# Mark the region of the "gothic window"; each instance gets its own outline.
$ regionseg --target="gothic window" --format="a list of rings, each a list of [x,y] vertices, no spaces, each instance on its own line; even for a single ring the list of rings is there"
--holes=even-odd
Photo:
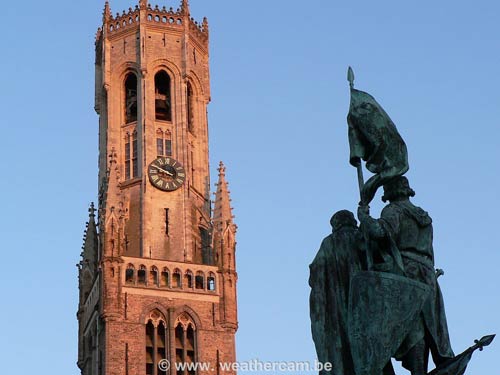
[[[161,274],[161,282],[160,286],[165,287],[169,287],[170,280],[169,279],[169,272],[167,268],[164,268]]]
[[[205,276],[203,272],[202,271],[198,271],[195,278],[195,285],[196,289],[205,289]]]
[[[126,283],[133,284],[135,283],[135,269],[133,265],[131,264],[130,264],[127,266],[125,278],[126,279]]]
[[[137,133],[135,130],[131,136],[130,133],[126,133],[125,140],[125,179],[127,180],[138,177],[138,146]]]
[[[125,179],[128,180],[131,178],[131,152],[130,135],[131,134],[127,133],[125,139]]]
[[[215,274],[211,272],[210,273],[207,279],[207,289],[210,291],[216,291]]]
[[[166,320],[161,312],[154,310],[150,314],[146,324],[146,375],[166,375],[166,371],[163,371],[156,365],[166,358],[167,360],[167,327]]]
[[[182,314],[176,321],[175,326],[175,340],[176,362],[179,363],[196,363],[196,328],[194,323],[186,314]],[[197,373],[193,370],[188,370],[187,367],[184,371],[180,369],[178,370],[176,375],[194,375]]]
[[[187,288],[192,289],[193,287],[193,273],[189,270],[185,272],[184,279],[184,286]]]
[[[190,82],[188,82],[186,91],[187,93],[187,102],[186,100],[187,106],[187,120],[188,128],[189,132],[193,133],[194,127],[194,123],[193,102],[193,92],[192,87]]]
[[[159,71],[155,76],[155,111],[157,120],[168,121],[172,121],[171,96],[171,80],[169,75],[164,71]]]
[[[132,177],[134,178],[138,177],[138,148],[137,133],[138,132],[134,131],[132,137]]]
[[[138,109],[137,102],[137,77],[134,73],[130,73],[126,76],[125,83],[125,117],[126,123],[130,123],[136,121],[137,121],[137,107]]]
[[[200,236],[201,240],[202,254],[202,258],[203,264],[209,265],[213,265],[214,261],[213,260],[213,253],[211,243],[211,236],[209,230],[203,227],[199,227]]]
[[[152,285],[159,286],[159,273],[157,268],[153,266],[150,271],[150,274],[149,285]]]
[[[156,134],[157,154],[158,157],[163,156],[172,156],[172,139],[170,131],[163,132],[161,129],[158,129]]]
[[[141,265],[139,270],[138,271],[138,283],[141,284],[146,284],[146,277],[147,268],[143,265]]]
[[[181,272],[179,269],[175,269],[173,275],[173,283],[172,287],[175,288],[180,288],[182,287]]]

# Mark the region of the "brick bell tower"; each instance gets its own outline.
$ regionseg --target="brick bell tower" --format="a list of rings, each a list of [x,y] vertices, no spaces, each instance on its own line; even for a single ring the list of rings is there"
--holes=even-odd
[[[79,342],[78,365],[83,375],[190,375],[219,374],[218,363],[235,361],[235,335],[237,328],[235,245],[236,226],[233,221],[224,165],[220,165],[213,213],[210,195],[207,107],[210,100],[208,26],[206,18],[200,25],[190,17],[188,1],[183,0],[179,9],[153,7],[145,0],[141,0],[137,6],[113,17],[107,1],[103,16],[103,26],[98,30],[96,40],[95,109],[99,115],[99,205],[97,210],[91,205],[79,270]],[[216,370],[176,370],[174,363],[207,362]],[[163,359],[171,362],[170,368],[157,366]]]

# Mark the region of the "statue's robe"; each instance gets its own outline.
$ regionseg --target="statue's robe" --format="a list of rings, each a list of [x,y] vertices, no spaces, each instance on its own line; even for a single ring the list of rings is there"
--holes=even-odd
[[[315,344],[319,363],[331,363],[333,367],[331,371],[321,371],[320,375],[354,375],[354,369],[348,337],[347,326],[348,303],[350,280],[351,275],[363,268],[361,244],[362,245],[361,233],[354,227],[343,227],[324,239],[318,252],[313,262],[310,266],[310,276],[309,283],[311,287],[310,302],[310,315],[313,340]]]
[[[404,366],[404,357],[415,344],[424,338],[429,346],[435,363],[438,364],[454,356],[450,342],[442,294],[436,276],[434,266],[433,235],[432,219],[425,211],[407,201],[392,202],[383,209],[379,222],[398,249],[403,262],[405,276],[430,286],[432,291],[431,295],[425,303],[421,313],[421,318],[416,326],[405,340],[403,344],[395,355],[396,359],[403,359]]]

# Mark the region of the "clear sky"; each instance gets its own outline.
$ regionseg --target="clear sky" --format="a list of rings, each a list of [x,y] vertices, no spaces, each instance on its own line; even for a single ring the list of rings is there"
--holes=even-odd
[[[483,335],[500,331],[499,170],[500,68],[500,4],[497,0],[345,1],[319,0],[255,0],[249,1],[191,0],[192,15],[199,20],[206,15],[210,21],[212,100],[209,110],[213,183],[219,159],[225,161],[238,226],[239,314],[240,328],[237,337],[237,353],[239,360],[312,360],[315,355],[309,327],[307,271],[323,237],[329,234],[329,216],[339,209],[355,210],[358,200],[355,168],[349,167],[346,128],[349,95],[346,71],[349,64],[356,70],[356,86],[374,95],[394,120],[408,145],[411,169],[407,176],[417,193],[414,202],[429,211],[434,220],[436,263],[447,272],[441,279],[453,347],[459,353]],[[0,84],[3,92],[0,104],[2,139],[0,150],[2,213],[0,229],[1,268],[0,275],[0,374],[31,373],[57,375],[77,374],[77,269],[88,203],[97,196],[97,146],[98,120],[94,110],[94,34],[100,22],[104,0],[70,1],[42,1],[2,2]],[[500,341],[474,357],[467,374],[480,375],[498,373]],[[132,0],[113,0],[110,5],[115,13],[136,4]],[[379,195],[372,211],[376,217],[382,207]],[[178,2],[160,0],[159,5],[178,7]]]

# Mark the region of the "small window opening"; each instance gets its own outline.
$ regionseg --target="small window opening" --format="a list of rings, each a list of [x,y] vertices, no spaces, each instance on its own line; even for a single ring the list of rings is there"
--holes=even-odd
[[[135,130],[133,134],[132,151],[132,177],[134,178],[138,177],[138,146],[137,133]]]
[[[215,283],[215,277],[214,275],[210,275],[207,279],[207,287],[209,291],[215,291],[216,288]]]
[[[203,274],[198,272],[195,278],[195,285],[196,289],[205,289],[205,278]]]
[[[203,264],[208,265],[213,265],[214,263],[213,250],[211,244],[211,235],[209,231],[209,230],[203,227],[199,227],[199,230],[201,241],[202,260]]]
[[[150,274],[150,284],[153,285],[159,286],[159,275],[158,271],[155,267],[151,269]]]
[[[153,375],[154,367],[154,339],[155,329],[153,324],[150,320],[146,326],[146,375]]]
[[[184,353],[184,333],[183,326],[179,323],[175,329],[175,339],[176,359],[176,363],[180,364],[185,362]],[[182,370],[179,365],[179,369],[177,371],[177,375],[183,375],[183,370]]]
[[[142,269],[138,270],[138,283],[141,284],[146,284],[146,270],[145,266],[141,266],[141,268]]]
[[[181,274],[179,270],[176,270],[173,275],[173,283],[172,287],[175,288],[181,288]]]
[[[161,71],[155,75],[155,111],[157,120],[170,121],[172,120],[171,101],[171,82],[170,77],[165,71]]]
[[[165,208],[165,234],[168,235],[169,235],[169,208]]]
[[[168,287],[169,285],[169,273],[167,269],[164,269],[161,274],[161,286],[164,287]]]
[[[128,181],[131,177],[131,149],[130,138],[130,134],[126,133],[125,146],[125,177]]]
[[[134,266],[129,266],[126,270],[126,276],[125,274],[126,282],[127,283],[134,283],[135,281],[135,271],[133,267]]]
[[[187,272],[186,273],[184,277],[185,282],[184,286],[188,288],[191,289],[193,288],[193,276],[191,272],[189,271]]]
[[[193,102],[193,91],[190,82],[188,82],[187,85],[187,118],[188,128],[189,132],[193,133],[194,129],[194,123]]]
[[[125,111],[126,123],[129,123],[137,121],[137,107],[138,109],[137,102],[137,76],[133,73],[129,73],[125,81]]]

